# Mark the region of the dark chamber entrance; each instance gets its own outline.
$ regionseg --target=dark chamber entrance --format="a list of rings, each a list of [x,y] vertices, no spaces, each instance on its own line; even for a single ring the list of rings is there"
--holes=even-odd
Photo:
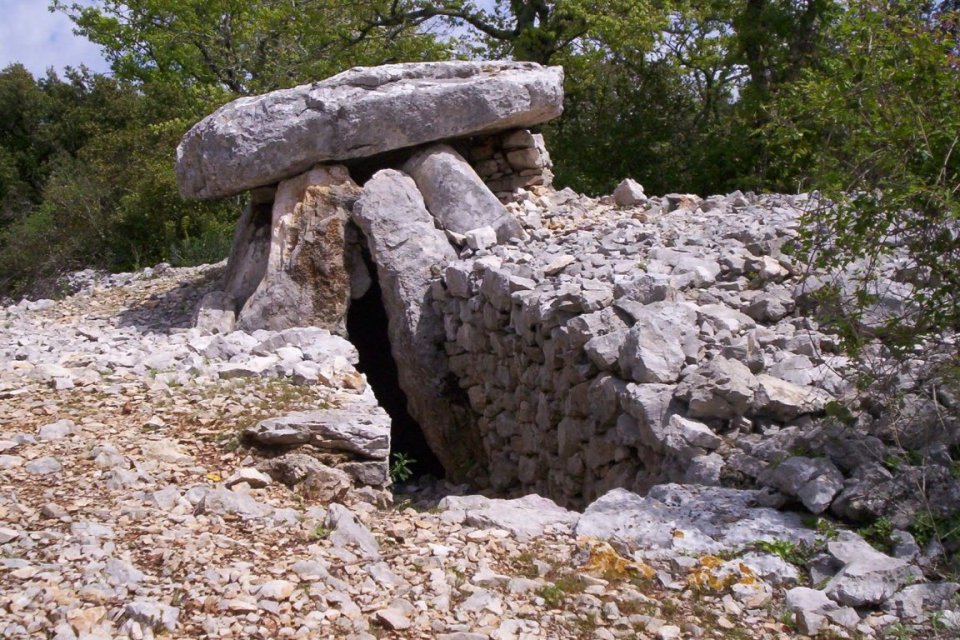
[[[388,331],[388,321],[382,300],[382,294],[372,261],[366,260],[373,282],[370,288],[362,298],[351,301],[347,319],[347,329],[350,340],[359,351],[359,370],[365,374],[379,403],[391,417],[391,463],[395,454],[399,453],[414,461],[409,465],[412,475],[408,482],[428,474],[438,478],[444,478],[444,469],[428,445],[420,426],[407,410],[407,398],[399,385],[397,366],[392,355]]]

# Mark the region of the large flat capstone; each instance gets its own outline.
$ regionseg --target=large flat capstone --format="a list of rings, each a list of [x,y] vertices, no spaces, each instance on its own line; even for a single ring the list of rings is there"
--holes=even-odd
[[[231,195],[298,175],[317,163],[356,159],[439,140],[532,126],[559,116],[562,112],[563,69],[522,62],[454,62],[394,64],[372,68],[358,67],[316,83],[237,100],[226,105],[195,125],[184,137],[177,150],[176,171],[181,194],[188,198],[213,198]]]

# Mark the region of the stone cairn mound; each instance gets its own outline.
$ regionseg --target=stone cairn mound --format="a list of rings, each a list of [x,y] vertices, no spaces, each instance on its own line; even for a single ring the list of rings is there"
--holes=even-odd
[[[855,364],[840,353],[838,340],[805,314],[823,280],[801,277],[806,267],[785,253],[809,198],[735,193],[703,199],[686,193],[650,198],[630,179],[601,201],[551,188],[551,162],[542,137],[529,129],[562,113],[562,70],[527,63],[449,62],[352,69],[329,80],[230,103],[192,128],[178,148],[177,172],[184,197],[214,198],[250,191],[250,203],[240,219],[222,287],[204,297],[197,310],[196,327],[210,334],[313,327],[347,338],[346,312],[378,282],[389,323],[390,345],[410,411],[450,478],[510,496],[536,492],[568,507],[588,509],[576,532],[673,552],[714,553],[766,536],[804,544],[813,538],[796,516],[768,508],[789,505],[855,522],[888,518],[899,541],[891,556],[875,551],[850,532],[833,541],[817,566],[823,590],[797,587],[787,599],[811,634],[827,621],[858,629],[858,609],[904,601],[901,590],[921,575],[916,563],[930,560],[905,530],[921,506],[912,472],[891,473],[891,426],[868,416],[854,429],[826,417],[828,407],[852,399]],[[341,408],[264,420],[246,434],[263,447],[333,447],[355,455],[350,475],[362,484],[385,487],[390,425],[362,411]],[[956,443],[957,426],[938,424],[926,398],[913,387],[905,392],[916,411],[911,434],[925,450],[924,486],[944,514],[959,511],[960,493],[946,450]],[[706,533],[687,540],[668,533],[681,512]],[[903,303],[903,285],[891,280],[877,311]],[[357,459],[373,467],[361,474]]]

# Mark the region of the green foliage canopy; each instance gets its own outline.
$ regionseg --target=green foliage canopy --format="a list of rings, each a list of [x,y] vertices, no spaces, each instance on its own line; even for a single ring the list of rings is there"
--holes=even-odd
[[[929,10],[920,3],[857,0],[832,26],[829,34],[832,53],[783,91],[771,109],[771,121],[766,131],[779,159],[779,178],[785,186],[794,179],[794,188],[819,189],[834,206],[824,206],[810,213],[805,225],[807,250],[816,254],[818,266],[837,273],[857,264],[861,275],[857,293],[861,311],[876,303],[872,268],[896,249],[906,250],[909,259],[898,267],[898,278],[912,286],[908,318],[900,317],[882,330],[891,337],[891,345],[910,349],[923,334],[960,327],[960,68],[956,63],[957,31],[949,28],[954,17],[938,12],[940,21],[931,19]]]

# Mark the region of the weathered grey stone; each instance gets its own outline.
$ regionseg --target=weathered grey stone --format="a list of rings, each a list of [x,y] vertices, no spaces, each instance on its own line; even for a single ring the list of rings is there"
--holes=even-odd
[[[693,417],[712,419],[727,419],[745,415],[748,411],[758,386],[757,380],[748,367],[739,361],[721,357],[717,357],[684,379],[682,383],[677,389],[677,397],[686,400],[689,405],[689,414]]]
[[[303,493],[309,499],[322,503],[328,503],[342,500],[353,484],[351,476],[345,471],[325,465],[321,465],[306,477],[303,484]],[[382,485],[384,483],[366,483]]]
[[[627,336],[627,330],[620,330],[608,334],[597,336],[589,340],[584,346],[584,350],[590,360],[598,369],[606,371],[613,371],[617,366],[622,348]]]
[[[468,406],[448,392],[448,364],[443,348],[445,336],[443,321],[430,303],[432,283],[457,256],[441,231],[435,228],[433,221],[413,180],[401,172],[387,170],[376,173],[364,186],[363,192],[353,211],[353,218],[365,234],[372,259],[376,266],[388,318],[391,349],[398,368],[400,386],[407,395],[409,412],[420,423],[427,441],[451,478],[464,480],[468,461],[472,461],[479,471],[487,466],[479,458],[483,451],[473,427],[474,419]]]
[[[758,384],[755,398],[753,400],[753,411],[759,414],[767,415],[786,422],[804,414],[815,413],[822,411],[828,402],[833,399],[831,395],[823,390],[811,387],[803,387],[766,374],[759,374],[756,379]]]
[[[951,606],[951,601],[960,588],[960,584],[948,582],[930,583],[912,585],[904,588],[889,599],[886,605],[886,609],[895,615],[904,619],[916,622],[921,622],[925,620],[934,612],[940,611]]]
[[[617,488],[589,505],[577,525],[576,534],[605,538],[617,538],[642,550],[644,556],[670,558],[681,552],[697,554],[722,552],[761,540],[783,539],[812,542],[815,533],[804,527],[797,515],[778,512],[772,509],[752,506],[756,501],[758,492],[732,489],[697,487],[670,484],[656,486],[644,497]]]
[[[233,332],[236,326],[236,318],[237,300],[224,291],[214,291],[205,295],[198,304],[194,319],[194,326],[203,332],[217,334],[215,333],[225,334]]]
[[[753,319],[746,315],[723,304],[711,304],[698,307],[697,312],[700,320],[710,323],[716,331],[727,330],[734,334],[738,334],[742,331],[754,328],[756,324]]]
[[[801,456],[793,456],[775,465],[762,480],[767,484],[774,487],[787,495],[798,497],[812,513],[819,514],[826,510],[834,498],[843,487],[843,476],[832,462],[824,458],[809,458]]]
[[[504,242],[514,237],[523,237],[523,231],[519,223],[483,182],[464,158],[449,145],[436,145],[417,152],[403,166],[403,171],[412,177],[421,193],[427,209],[445,229],[464,234],[482,227],[492,227],[496,232],[497,241]]]
[[[162,628],[172,632],[176,630],[181,609],[152,600],[138,600],[125,605],[124,612],[126,616],[149,629]]]
[[[286,453],[278,457],[267,459],[258,465],[258,470],[262,471],[274,479],[288,486],[293,487],[303,482],[312,474],[320,471],[325,466],[320,460],[308,454],[294,451]]]
[[[264,420],[245,431],[245,436],[262,445],[273,446],[296,444],[310,444],[322,450],[347,452],[364,458],[384,459],[389,455],[390,437],[390,419],[384,410],[378,407],[364,408],[327,409],[304,412],[297,412],[281,417]]]
[[[324,525],[333,530],[330,535],[330,539],[336,547],[354,547],[360,551],[365,558],[372,559],[380,559],[379,546],[372,533],[358,520],[356,515],[346,507],[337,503],[329,504],[329,508]]]
[[[252,192],[250,201],[244,210],[237,224],[224,278],[223,291],[236,302],[235,312],[239,310],[260,284],[266,271],[270,252],[272,229],[272,212],[275,189],[256,189]]]
[[[363,264],[358,245],[349,242],[347,226],[350,208],[360,192],[343,166],[317,166],[308,172],[279,184],[273,206],[271,239],[266,267],[261,281],[239,311],[238,326],[247,331],[258,329],[280,330],[301,326],[311,326],[327,329],[336,334],[345,334],[346,313],[351,294],[351,275],[357,262]]]
[[[59,440],[64,438],[71,434],[75,426],[74,422],[70,420],[59,420],[59,421],[42,426],[38,430],[38,438],[42,441],[46,441]]]
[[[688,446],[698,447],[706,449],[717,449],[722,443],[722,439],[718,436],[704,424],[678,415],[674,415],[669,418],[668,426],[672,433]]]
[[[534,125],[561,115],[563,69],[516,62],[442,62],[387,65],[373,68],[355,68],[320,82],[235,101],[214,112],[191,129],[178,146],[176,170],[182,196],[194,198],[222,197],[297,175],[316,163],[366,157],[392,150],[450,138]]]
[[[480,528],[499,528],[507,530],[520,539],[532,539],[543,535],[546,527],[551,526],[557,529],[572,529],[578,519],[578,514],[562,508],[547,498],[532,494],[516,499],[508,500],[492,499],[481,496],[447,496],[438,505],[440,509],[450,512],[462,512],[463,523]]]
[[[224,485],[228,488],[230,488],[237,484],[244,483],[252,488],[260,488],[271,484],[271,477],[256,469],[245,467],[237,470],[224,481]]]
[[[491,226],[485,226],[466,232],[465,237],[465,241],[468,247],[474,250],[481,250],[489,248],[497,243],[497,234],[495,229]]]
[[[686,305],[663,302],[649,305],[635,312],[635,323],[628,332],[620,353],[619,362],[621,371],[632,380],[639,383],[669,383],[676,382],[686,361],[686,355],[681,345],[685,327],[695,327],[696,315],[692,308]]]
[[[615,203],[620,206],[633,206],[645,203],[647,200],[643,187],[637,182],[630,178],[626,178],[615,189],[613,195]]]
[[[682,479],[685,484],[691,484],[707,486],[720,486],[723,470],[725,466],[725,459],[716,452],[705,455],[698,455],[693,457],[689,462]]]
[[[59,473],[62,469],[62,464],[57,458],[50,456],[46,456],[32,460],[24,465],[25,470],[32,475],[49,475]]]
[[[776,587],[792,587],[797,585],[800,580],[800,574],[798,568],[778,556],[765,553],[750,552],[737,559],[748,567],[758,576],[765,581]]]
[[[824,592],[806,587],[794,587],[785,593],[786,608],[795,614],[798,625],[802,633],[809,635],[815,635],[828,620],[847,628],[854,628],[860,621],[860,617],[853,608],[840,606],[829,598]]]
[[[856,607],[880,605],[889,599],[904,585],[922,575],[919,569],[910,565],[905,561],[893,558],[876,550],[853,532],[842,532],[837,540],[830,541],[827,546],[829,554],[845,565],[830,581],[823,590],[829,597],[841,604]]]
[[[251,519],[266,517],[273,511],[270,507],[259,502],[251,496],[245,493],[235,492],[225,488],[215,488],[205,493],[195,509],[197,514],[235,515]]]

